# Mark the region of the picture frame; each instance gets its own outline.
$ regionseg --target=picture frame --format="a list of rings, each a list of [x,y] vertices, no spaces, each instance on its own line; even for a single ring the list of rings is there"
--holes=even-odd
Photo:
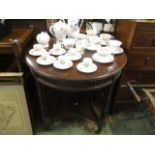
[[[0,75],[0,133],[1,135],[5,134],[21,135],[29,135],[33,134],[32,129],[29,113],[26,98],[24,88],[22,80],[22,73],[5,73],[1,74]]]

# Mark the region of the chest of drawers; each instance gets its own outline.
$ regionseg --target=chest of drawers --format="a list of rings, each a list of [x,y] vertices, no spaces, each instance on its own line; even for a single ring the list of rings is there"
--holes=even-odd
[[[116,25],[115,34],[116,38],[122,41],[123,42],[122,46],[125,50],[127,54],[128,58],[128,61],[126,69],[123,78],[123,83],[127,83],[126,82],[131,80],[135,80],[141,84],[141,85],[145,85],[150,86],[155,85],[155,21],[153,20],[138,21],[134,20],[130,20],[124,19],[126,20],[116,20]]]

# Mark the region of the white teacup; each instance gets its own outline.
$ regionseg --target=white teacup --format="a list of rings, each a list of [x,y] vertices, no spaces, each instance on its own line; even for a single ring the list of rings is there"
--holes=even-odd
[[[39,44],[35,44],[34,43],[33,48],[35,51],[39,51],[43,50],[42,46]]]
[[[120,47],[122,44],[122,42],[118,40],[110,40],[109,42],[109,46],[113,46],[115,48]]]
[[[73,48],[69,49],[68,53],[69,52],[71,56],[76,56],[77,52],[78,52],[76,48]]]
[[[105,57],[111,55],[110,49],[105,47],[102,47],[98,49],[97,52],[99,56]]]
[[[69,60],[70,62],[69,58],[66,57],[68,56],[63,55],[58,57],[58,61],[61,65],[65,65]]]
[[[80,33],[76,36],[76,39],[80,39],[78,40],[85,39],[86,38],[86,34]]]
[[[80,43],[82,44],[78,43],[77,42],[76,47],[77,51],[82,54],[84,54],[85,47],[84,44]]]
[[[109,43],[109,48],[113,51],[119,51],[120,49],[121,44],[122,46],[122,42],[118,40],[110,40]]]
[[[46,61],[49,57],[50,56],[48,52],[44,52],[44,54],[43,52],[41,56],[42,60]]]
[[[56,50],[60,50],[62,47],[60,43],[56,43],[58,44],[53,44],[53,49]]]
[[[102,33],[101,35],[100,33],[100,38],[105,41],[112,39],[112,35],[107,33]]]
[[[84,66],[87,67],[91,66],[92,62],[92,59],[88,57],[85,57],[82,62],[83,62]]]
[[[69,49],[74,47],[75,43],[75,39],[69,38],[67,38],[63,40],[63,43],[66,49]]]

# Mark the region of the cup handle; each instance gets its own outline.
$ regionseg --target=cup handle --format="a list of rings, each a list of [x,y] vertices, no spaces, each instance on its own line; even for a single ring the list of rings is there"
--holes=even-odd
[[[52,35],[56,38],[55,35],[53,28],[54,28],[53,25],[49,27],[49,30]]]

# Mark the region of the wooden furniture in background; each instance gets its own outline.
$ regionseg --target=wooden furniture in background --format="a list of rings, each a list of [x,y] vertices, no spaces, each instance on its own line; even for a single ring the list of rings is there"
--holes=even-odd
[[[12,27],[15,28],[26,28],[30,26],[34,27],[33,28],[34,40],[35,38],[35,36],[42,31],[47,31],[47,23],[46,19],[9,19],[9,21]]]
[[[5,71],[8,72],[12,71],[16,71],[15,68],[17,68],[17,71],[22,71],[22,61],[24,58],[24,54],[25,56],[24,50],[29,43],[32,38],[33,30],[33,28],[26,28],[24,29],[12,29],[12,32],[6,36],[6,37],[1,40],[0,41],[0,54],[2,59],[3,57],[3,55],[14,55],[14,60],[13,58],[12,63],[10,63]],[[4,65],[6,65],[5,63]]]
[[[153,20],[128,20],[125,19],[121,20],[116,20],[116,22],[115,37],[123,42],[122,46],[125,50],[127,54],[128,58],[127,66],[123,77],[123,83],[121,84],[126,84],[127,81],[135,80],[135,81],[139,82],[141,87],[150,87],[155,86],[155,21]],[[128,95],[122,92],[125,92],[123,88],[121,89],[124,91],[121,91],[120,96],[124,97]]]

